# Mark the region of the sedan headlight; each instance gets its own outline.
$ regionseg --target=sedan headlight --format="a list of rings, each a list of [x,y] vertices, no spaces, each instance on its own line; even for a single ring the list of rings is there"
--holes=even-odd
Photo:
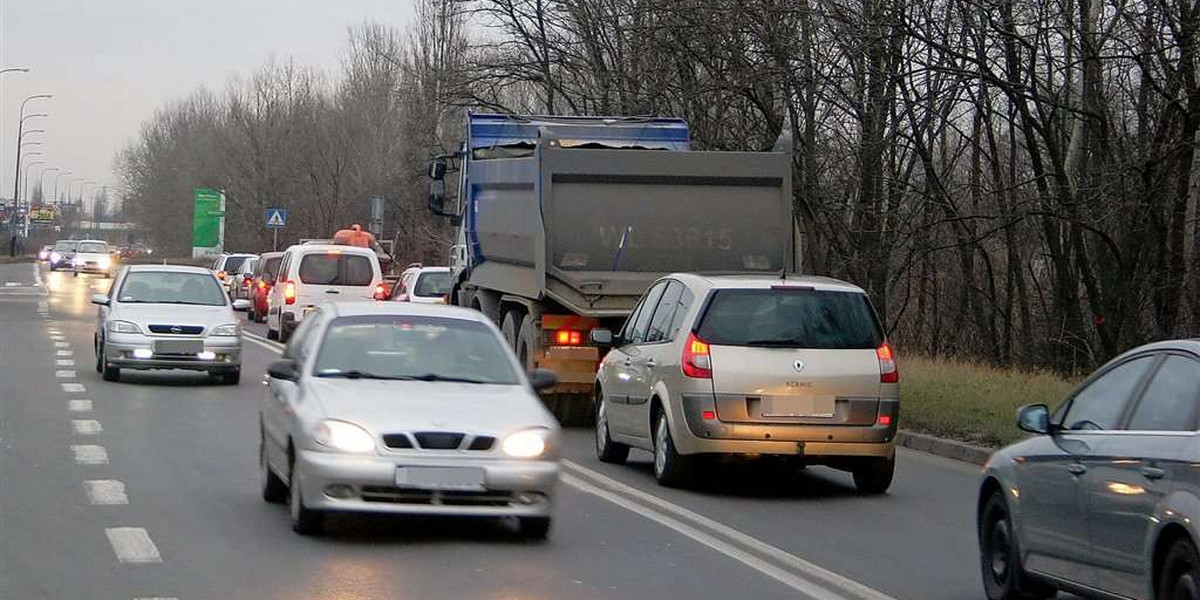
[[[118,320],[108,322],[108,330],[112,333],[128,333],[137,334],[141,333],[140,328],[135,324],[131,322]]]
[[[111,258],[108,256],[102,256],[98,258],[97,263],[100,268],[105,269],[109,268],[111,265]]]
[[[337,450],[350,453],[364,453],[373,451],[376,446],[374,439],[366,430],[359,426],[349,422],[327,419],[319,423],[315,431],[314,438],[316,442],[324,446]]]
[[[62,258],[61,254],[52,251],[49,256],[50,257],[50,261],[55,263],[59,262]]]
[[[534,458],[542,455],[548,447],[548,439],[551,433],[549,429],[540,428],[520,431],[512,434],[505,438],[502,444],[502,451],[510,457],[519,458]]]
[[[212,336],[235,336],[239,335],[239,330],[238,325],[234,323],[225,324],[215,327],[210,334]]]

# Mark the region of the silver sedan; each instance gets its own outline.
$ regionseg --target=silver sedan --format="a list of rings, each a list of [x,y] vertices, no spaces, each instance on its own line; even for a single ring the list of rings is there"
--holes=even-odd
[[[378,513],[516,517],[523,536],[544,539],[551,525],[551,508],[558,476],[559,425],[537,397],[536,390],[555,384],[552,372],[535,371],[527,377],[495,326],[480,313],[459,309],[395,303],[332,303],[310,314],[296,331],[281,360],[270,365],[260,416],[260,473],[264,500],[289,503],[294,530],[304,535],[320,532],[326,512],[341,511]]]

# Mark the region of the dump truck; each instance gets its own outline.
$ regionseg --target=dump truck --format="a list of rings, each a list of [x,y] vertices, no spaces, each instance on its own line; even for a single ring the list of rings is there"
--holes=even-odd
[[[496,322],[525,367],[551,369],[559,376],[557,385],[542,395],[548,406],[565,424],[587,422],[592,415],[595,374],[603,352],[590,342],[589,331],[599,328],[618,330],[643,293],[658,277],[672,272],[753,273],[798,271],[791,189],[791,152],[785,136],[772,152],[692,151],[687,122],[673,118],[518,116],[468,112],[461,150],[431,160],[429,207],[433,213],[454,220],[457,238],[449,257],[454,281],[449,302],[482,311]],[[457,194],[447,193],[446,177],[457,169],[459,181]]]

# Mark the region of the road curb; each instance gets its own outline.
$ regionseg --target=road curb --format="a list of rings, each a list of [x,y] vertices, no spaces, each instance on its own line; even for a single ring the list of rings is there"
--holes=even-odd
[[[911,449],[965,462],[982,466],[996,449],[982,447],[929,435],[910,431],[900,430],[897,435],[897,444]]]

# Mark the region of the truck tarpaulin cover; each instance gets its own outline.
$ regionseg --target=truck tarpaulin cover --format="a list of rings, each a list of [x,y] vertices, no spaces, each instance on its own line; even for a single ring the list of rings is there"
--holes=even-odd
[[[375,238],[373,234],[363,231],[359,225],[354,225],[353,228],[340,230],[335,233],[333,240],[334,244],[343,245],[347,245],[366,248],[373,248],[375,245]]]

